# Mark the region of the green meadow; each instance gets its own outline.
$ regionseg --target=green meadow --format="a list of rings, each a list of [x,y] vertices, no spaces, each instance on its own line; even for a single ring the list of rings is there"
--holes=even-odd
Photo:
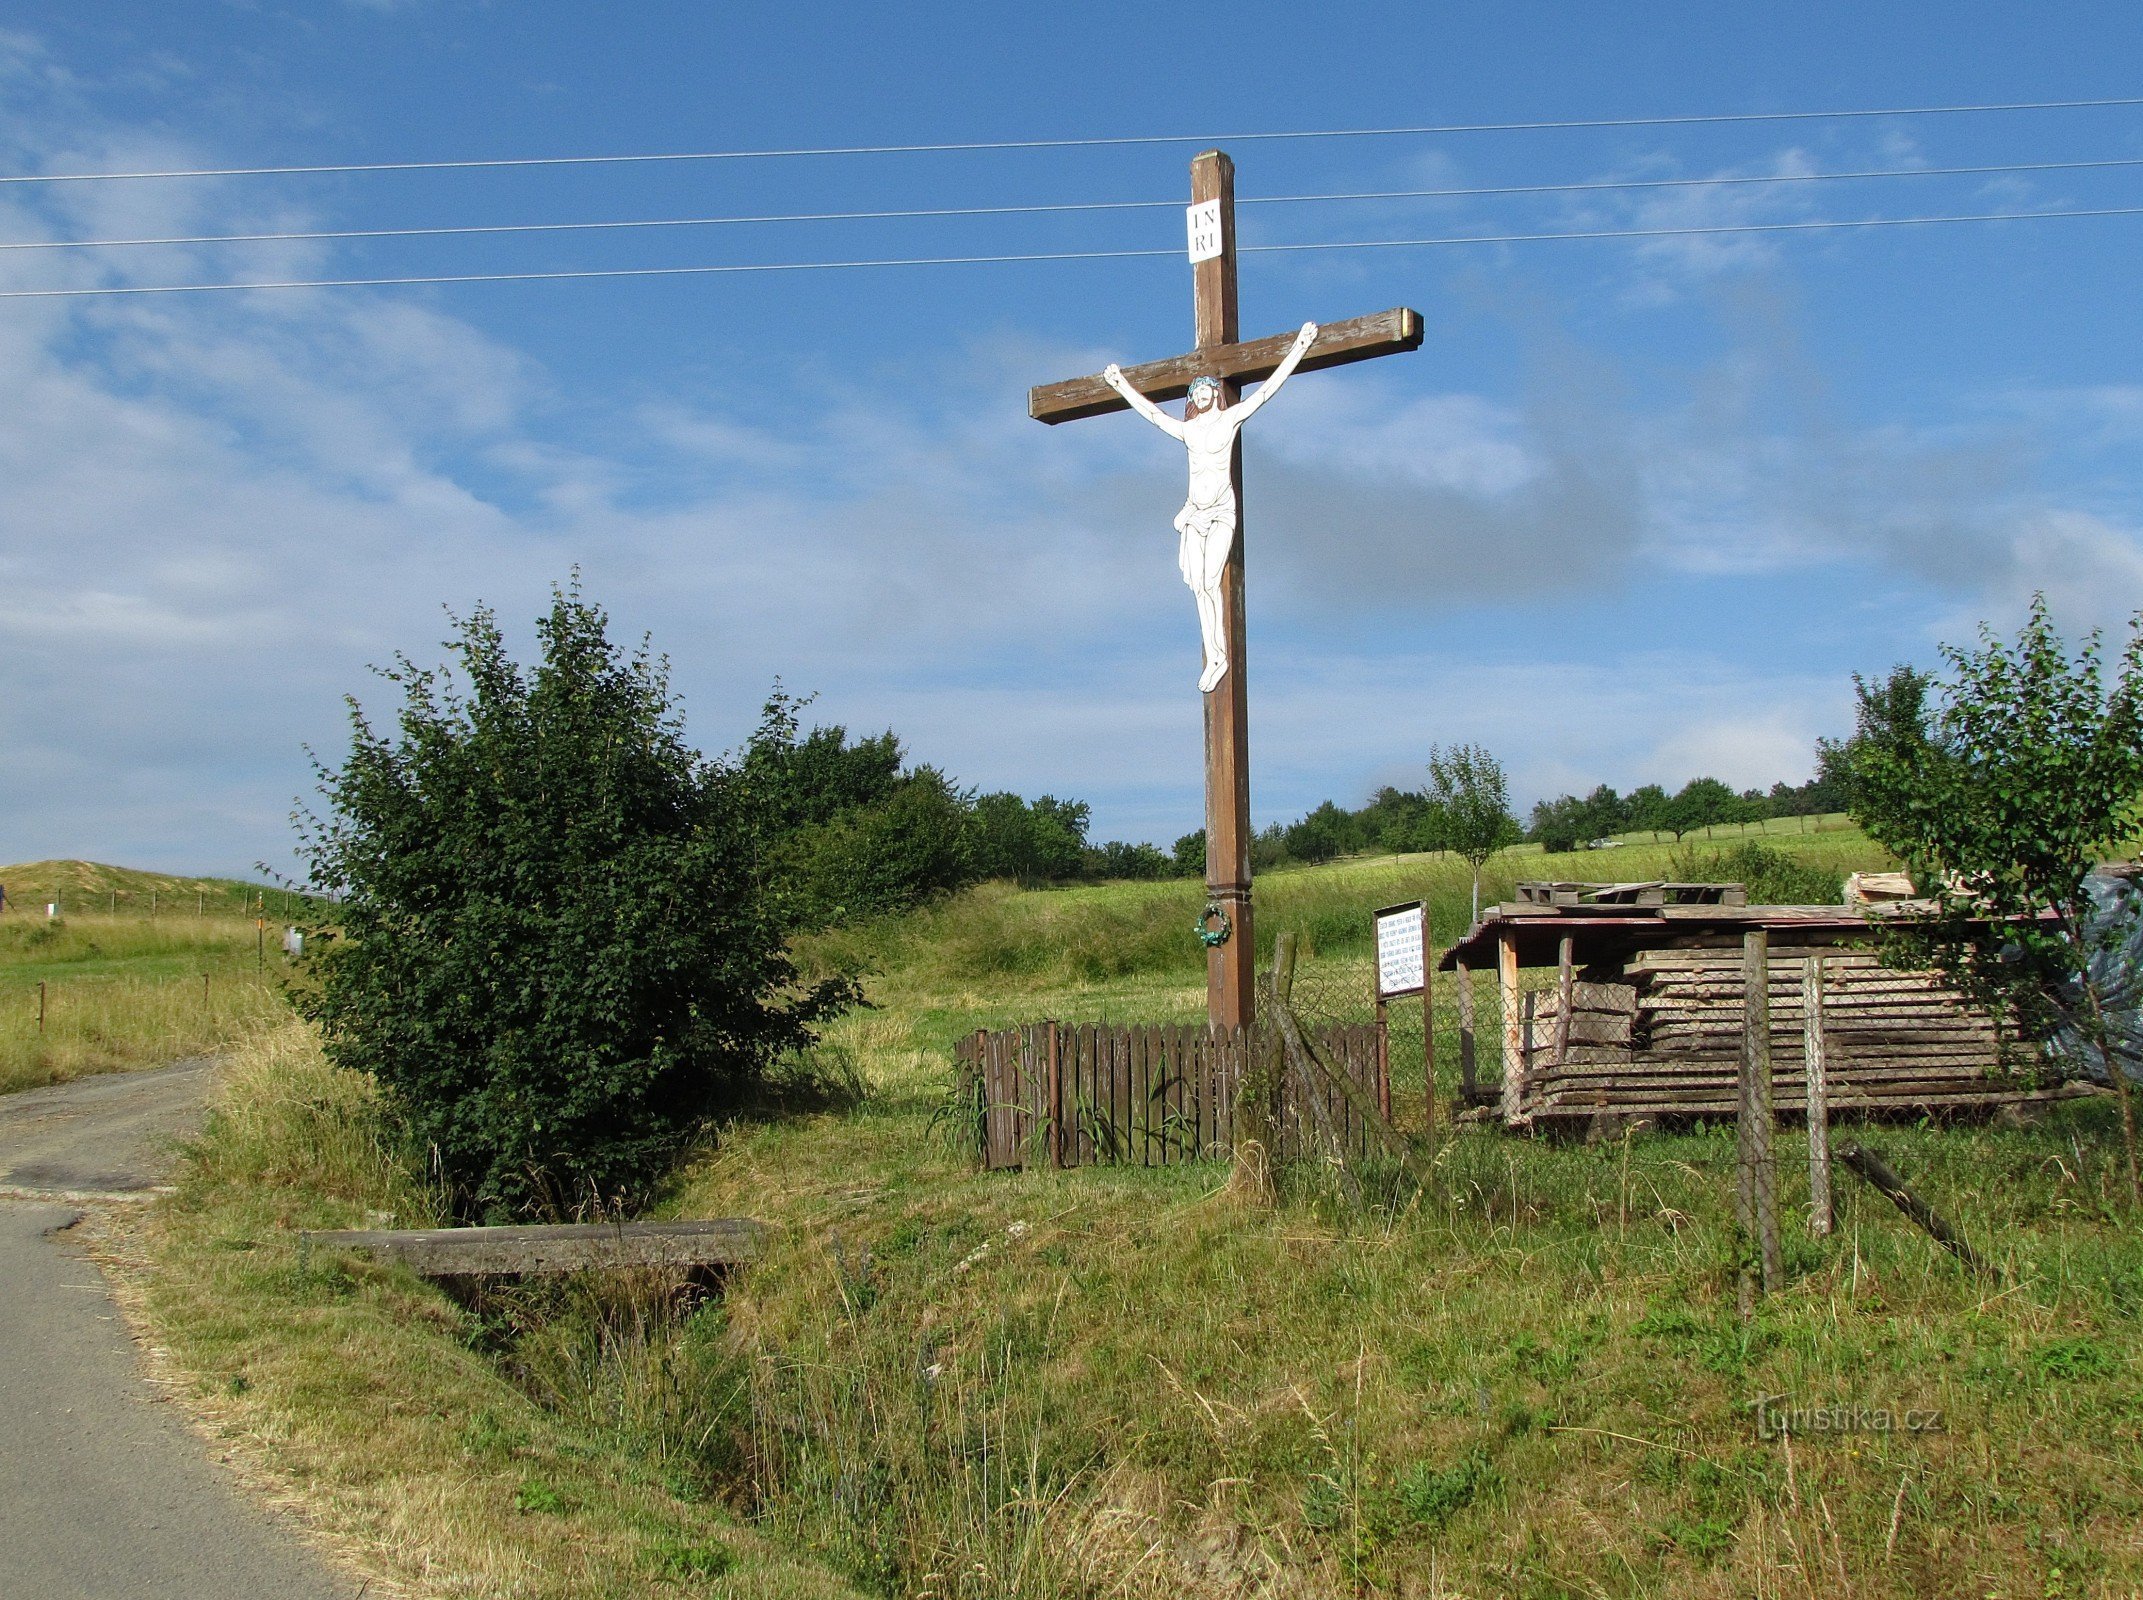
[[[988,885],[901,920],[812,939],[806,961],[864,969],[871,1004],[829,1029],[818,1065],[852,1092],[834,1109],[723,1128],[669,1198],[675,1215],[755,1215],[775,1228],[770,1253],[694,1311],[642,1286],[583,1283],[459,1304],[401,1274],[304,1250],[295,1229],[427,1216],[425,1195],[389,1156],[368,1086],[330,1068],[295,1024],[254,1039],[180,1182],[144,1232],[148,1317],[216,1418],[383,1572],[421,1593],[974,1596],[2129,1596],[2143,1586],[2143,1243],[2121,1189],[2111,1109],[2076,1103],[2027,1125],[1886,1126],[1861,1133],[1959,1224],[1996,1270],[1975,1276],[1844,1175],[1839,1232],[1807,1237],[1798,1132],[1780,1133],[1789,1274],[1752,1323],[1734,1316],[1730,1128],[1638,1133],[1597,1145],[1516,1139],[1482,1126],[1440,1129],[1426,1191],[1372,1171],[1359,1207],[1314,1166],[1292,1170],[1275,1211],[1237,1207],[1221,1165],[981,1174],[948,1115],[951,1041],[973,1028],[1030,1018],[1196,1018],[1203,1000],[1195,884],[1121,884],[1043,892]],[[1444,941],[1463,927],[1471,879],[1449,858],[1413,856],[1275,873],[1259,881],[1260,939],[1293,928],[1313,949],[1304,981],[1366,993],[1369,910],[1426,897]],[[1694,877],[1732,838],[1551,858],[1515,853],[1493,864],[1486,899],[1521,877]],[[1816,875],[1885,865],[1859,834],[1837,826],[1763,840]]]

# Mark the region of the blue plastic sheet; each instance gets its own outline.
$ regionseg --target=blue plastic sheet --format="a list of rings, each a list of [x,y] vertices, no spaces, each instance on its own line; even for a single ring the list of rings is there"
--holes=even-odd
[[[2114,1056],[2127,1079],[2143,1085],[2143,891],[2129,877],[2095,872],[2084,881],[2091,906],[2086,932],[2092,947],[2087,966],[2105,1012]],[[2084,1023],[2090,1014],[2082,985],[2071,981],[2056,997],[2061,1019],[2055,1031],[2054,1046],[2070,1073],[2102,1083],[2108,1080],[2104,1062]]]

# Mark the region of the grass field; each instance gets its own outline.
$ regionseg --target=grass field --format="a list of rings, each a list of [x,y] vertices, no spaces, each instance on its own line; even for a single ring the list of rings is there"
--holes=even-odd
[[[128,1069],[214,1051],[258,1023],[288,1013],[281,986],[286,967],[277,927],[262,935],[252,917],[70,912],[55,920],[17,911],[0,918],[0,1093],[95,1073]]]
[[[831,1029],[824,1049],[859,1071],[871,1092],[845,1112],[728,1130],[672,1197],[680,1215],[754,1214],[777,1225],[772,1254],[690,1318],[582,1289],[468,1312],[396,1274],[305,1256],[294,1227],[422,1213],[422,1199],[379,1153],[371,1101],[292,1029],[264,1040],[150,1231],[152,1318],[205,1399],[334,1525],[370,1541],[382,1568],[425,1592],[1113,1596],[2131,1596],[2143,1585],[2143,1254],[2106,1107],[2082,1104],[2029,1127],[1883,1128],[1869,1137],[2000,1265],[1990,1279],[1964,1272],[1878,1198],[1849,1187],[1832,1241],[1788,1229],[1789,1282],[1746,1327],[1732,1315],[1731,1133],[1720,1129],[1564,1146],[1470,1129],[1443,1138],[1427,1194],[1375,1177],[1357,1210],[1316,1170],[1296,1171],[1276,1212],[1236,1209],[1219,1166],[980,1175],[943,1122],[951,1040],[975,1026],[1035,1017],[1195,1017],[1202,999],[1195,885],[1114,885],[1031,894],[988,886],[909,920],[814,941],[811,961],[865,964],[872,1005]],[[1464,923],[1465,869],[1428,857],[1346,863],[1262,880],[1260,931],[1308,934],[1314,974],[1359,988],[1370,908],[1425,895],[1445,940]],[[1830,874],[1883,863],[1859,835],[1839,829],[1766,840]],[[1688,876],[1711,844],[1616,850],[1613,877]],[[1490,899],[1514,876],[1604,877],[1602,855],[1501,861]],[[1846,1425],[1765,1438],[1763,1401]],[[1779,1137],[1788,1217],[1803,1200],[1792,1132]]]

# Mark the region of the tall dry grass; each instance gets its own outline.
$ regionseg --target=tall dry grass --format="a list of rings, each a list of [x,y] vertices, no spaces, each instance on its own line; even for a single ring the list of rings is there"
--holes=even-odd
[[[737,1524],[687,1476],[667,1474],[637,1436],[646,1416],[571,1417],[535,1404],[491,1356],[500,1336],[496,1309],[464,1306],[403,1270],[305,1244],[303,1229],[427,1224],[435,1214],[421,1182],[387,1135],[371,1080],[329,1064],[309,1026],[290,1022],[251,1030],[229,1048],[205,1129],[183,1158],[175,1193],[157,1207],[136,1241],[134,1282],[147,1336],[165,1350],[191,1404],[269,1487],[390,1591],[420,1596],[643,1600],[706,1592],[768,1600],[854,1600],[849,1587]]]
[[[45,1024],[38,1026],[36,993],[10,993],[0,1014],[0,1093],[51,1084],[94,1073],[127,1070],[220,1051],[253,1027],[288,1014],[287,1000],[273,984],[234,978],[206,987],[194,979],[104,978],[54,982],[47,988]]]
[[[278,944],[265,947],[255,926],[230,919],[81,916],[50,921],[12,916],[0,922],[0,1093],[215,1052],[259,1025],[289,1015],[282,982],[287,968]]]

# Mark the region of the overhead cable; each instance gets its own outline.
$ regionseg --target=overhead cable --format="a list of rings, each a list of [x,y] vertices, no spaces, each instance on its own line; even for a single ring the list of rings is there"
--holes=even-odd
[[[1181,257],[1181,247],[640,267],[413,275],[243,282],[103,286],[0,290],[0,300],[98,297],[239,291],[409,286],[770,273]],[[1240,254],[1379,249],[1828,231],[1998,222],[2143,216],[2143,206],[2100,208],[1759,223],[1437,236],[1420,238],[1289,242],[1239,246]]]
[[[1243,132],[1228,134],[1154,134],[1069,138],[746,149],[566,156],[546,156],[121,171],[87,171],[0,175],[0,184],[320,175],[826,157],[841,157],[1279,141],[1744,124],[2134,107],[2143,104],[2143,97],[2106,98],[1773,112],[1734,112],[1635,117],[1564,119],[1359,128]]]
[[[317,242],[859,221],[932,219],[1180,208],[1181,200],[1123,200],[957,207],[360,229],[302,230],[226,234],[0,241],[0,251],[211,245],[274,242]],[[1745,174],[1672,178],[1588,180],[1552,183],[1238,197],[1238,205],[1358,202],[1421,199],[1477,198],[1924,177],[2009,175],[2143,166],[2143,156],[2083,160],[1777,174]]]

